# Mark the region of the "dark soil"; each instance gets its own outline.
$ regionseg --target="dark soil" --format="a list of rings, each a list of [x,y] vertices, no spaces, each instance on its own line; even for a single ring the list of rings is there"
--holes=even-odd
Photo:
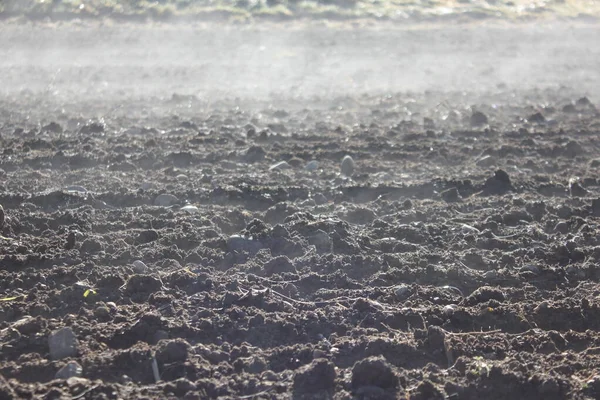
[[[297,45],[307,54],[331,54],[313,74],[289,69],[295,63],[270,64],[284,49],[280,38],[269,39],[267,60],[244,57],[257,31],[221,34],[228,40],[229,70],[199,79],[198,66],[228,65],[215,45],[203,44],[204,62],[186,53],[193,46],[169,43],[177,34],[176,28],[119,27],[96,30],[78,26],[33,28],[5,27],[1,38],[3,85],[0,101],[0,201],[5,211],[0,233],[0,398],[115,399],[119,398],[474,399],[600,399],[600,236],[600,183],[598,87],[597,29],[589,26],[552,28],[511,27],[465,31],[445,28],[414,33],[363,31],[359,48],[353,47],[348,30],[333,30]],[[377,80],[408,36],[413,50],[397,80]],[[506,63],[503,55],[526,49],[538,51]],[[347,154],[355,161],[353,171],[342,174],[341,161]],[[38,50],[54,40],[56,51]],[[410,92],[401,86],[417,75]]]

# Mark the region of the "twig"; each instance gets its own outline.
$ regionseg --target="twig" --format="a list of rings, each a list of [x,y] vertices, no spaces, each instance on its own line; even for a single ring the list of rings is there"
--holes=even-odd
[[[72,396],[71,399],[74,400],[81,398],[87,394],[94,390],[100,386],[101,385],[97,384],[85,390],[79,394],[75,396]]]

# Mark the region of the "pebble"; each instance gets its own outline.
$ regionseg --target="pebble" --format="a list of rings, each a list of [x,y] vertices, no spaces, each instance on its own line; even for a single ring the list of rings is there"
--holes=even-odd
[[[394,288],[394,294],[398,299],[403,300],[409,297],[411,290],[410,286],[403,284],[399,285]]]
[[[231,235],[227,240],[227,248],[229,252],[236,251],[247,251],[258,250],[262,247],[260,242],[250,239],[240,235]]]
[[[308,162],[305,167],[305,170],[310,171],[316,171],[319,167],[319,163],[315,160],[311,160],[313,161]]]
[[[341,170],[342,174],[349,177],[353,175],[355,168],[355,163],[351,156],[347,155],[342,159],[341,166]]]
[[[180,174],[176,176],[176,179],[180,181],[184,181],[188,179],[188,176],[184,174]]]
[[[179,200],[176,196],[169,194],[161,194],[156,197],[156,198],[153,205],[167,207],[177,203]]]
[[[132,263],[134,272],[138,274],[142,274],[146,273],[149,269],[147,266],[143,261],[139,260],[136,260]]]
[[[191,205],[187,205],[183,207],[180,209],[186,211],[191,214],[198,213],[199,211],[198,207]]]
[[[64,327],[51,333],[48,338],[49,350],[51,359],[56,360],[76,356],[78,349],[78,342],[75,334],[72,329],[68,327]]]
[[[291,169],[292,168],[290,164],[286,161],[281,161],[277,163],[270,166],[269,169],[270,171],[277,170]]]
[[[153,183],[149,182],[143,182],[140,186],[141,189],[144,190],[149,190],[155,187],[155,185]]]
[[[80,364],[75,361],[70,361],[58,371],[55,375],[55,379],[64,379],[64,380],[75,377],[80,377],[82,374],[82,368]]]

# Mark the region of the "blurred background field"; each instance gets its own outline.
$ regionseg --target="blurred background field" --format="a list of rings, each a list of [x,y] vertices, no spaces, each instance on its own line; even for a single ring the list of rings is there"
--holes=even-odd
[[[0,4],[0,17],[5,18],[47,19],[56,20],[107,18],[119,20],[163,20],[228,20],[234,22],[251,22],[257,20],[274,20],[279,21],[308,19],[353,20],[428,21],[462,19],[474,20],[485,19],[527,20],[538,19],[597,19],[600,15],[600,1],[591,0],[432,0],[229,0],[15,0],[2,0]]]

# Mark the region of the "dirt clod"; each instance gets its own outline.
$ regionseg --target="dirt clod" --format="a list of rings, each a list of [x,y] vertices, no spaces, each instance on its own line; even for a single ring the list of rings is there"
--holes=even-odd
[[[357,362],[352,369],[352,376],[351,380],[352,388],[356,390],[364,386],[375,386],[384,389],[394,389],[398,387],[399,383],[399,379],[392,367],[381,355],[377,357],[370,357]]]
[[[300,368],[294,375],[293,390],[298,393],[314,393],[322,391],[333,391],[335,386],[336,372],[334,364],[328,360],[322,359],[318,359]]]

